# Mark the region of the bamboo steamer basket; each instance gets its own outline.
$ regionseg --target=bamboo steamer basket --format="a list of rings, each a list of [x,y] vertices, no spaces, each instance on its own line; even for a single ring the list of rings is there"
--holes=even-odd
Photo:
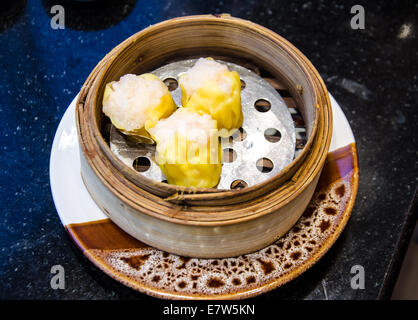
[[[276,240],[288,231],[300,217],[312,197],[329,148],[332,130],[331,106],[326,88],[317,71],[303,54],[285,39],[270,30],[251,22],[226,15],[200,15],[172,19],[151,26],[125,40],[104,57],[91,73],[82,88],[76,105],[76,120],[81,152],[81,174],[84,182],[93,199],[115,224],[132,236],[147,244],[168,252],[191,257],[216,258],[237,256],[260,249]],[[105,85],[128,73],[142,74],[170,62],[200,56],[218,57],[239,64],[250,64],[269,71],[292,95],[304,119],[307,133],[307,143],[292,163],[275,176],[259,184],[238,190],[226,190],[180,187],[149,179],[122,163],[112,152],[106,140],[105,118],[102,112],[102,99]]]

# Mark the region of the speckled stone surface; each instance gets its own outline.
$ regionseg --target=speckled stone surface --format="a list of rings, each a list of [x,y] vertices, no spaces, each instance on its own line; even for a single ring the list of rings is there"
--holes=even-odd
[[[348,118],[357,141],[360,171],[360,180],[357,200],[350,221],[338,241],[319,263],[291,283],[254,299],[372,299],[389,297],[409,237],[416,220],[416,210],[411,210],[418,180],[417,75],[417,5],[412,1],[369,1],[365,3],[366,23],[364,30],[351,30],[350,25],[350,9],[357,1],[194,1],[99,1],[88,4],[58,1],[16,1],[0,5],[0,139],[1,143],[0,198],[0,299],[153,299],[121,285],[93,266],[74,245],[61,224],[52,201],[49,182],[49,155],[55,131],[64,112],[94,66],[107,52],[127,37],[151,24],[177,16],[205,13],[224,13],[251,20],[275,31],[289,40],[307,56],[318,70]],[[66,10],[66,29],[53,30],[50,25],[50,7],[61,2]],[[365,290],[353,290],[350,285],[351,267],[357,263],[365,267]],[[54,291],[50,285],[52,266],[59,264],[65,268],[66,289]]]

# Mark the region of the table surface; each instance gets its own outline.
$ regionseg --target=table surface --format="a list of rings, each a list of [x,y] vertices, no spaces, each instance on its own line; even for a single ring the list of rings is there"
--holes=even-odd
[[[256,299],[373,299],[390,297],[411,231],[416,221],[415,199],[418,179],[417,113],[417,3],[411,2],[365,1],[365,29],[353,30],[350,26],[351,8],[357,1],[213,1],[177,1],[141,0],[83,3],[58,1],[8,1],[0,11],[0,138],[1,144],[0,199],[2,208],[0,218],[0,298],[17,299],[154,299],[123,286],[100,271],[88,261],[74,244],[61,224],[53,203],[49,182],[49,157],[54,134],[62,116],[90,72],[102,57],[124,39],[151,24],[177,16],[207,13],[227,13],[264,25],[288,39],[310,59],[347,116],[356,138],[359,158],[360,178],[357,200],[348,224],[337,242],[315,266],[293,281]],[[65,270],[66,289],[54,291],[50,285],[52,265],[62,265]],[[365,290],[353,290],[350,285],[352,265],[362,265],[365,270]],[[62,3],[65,10],[65,29],[51,29],[51,6]]]

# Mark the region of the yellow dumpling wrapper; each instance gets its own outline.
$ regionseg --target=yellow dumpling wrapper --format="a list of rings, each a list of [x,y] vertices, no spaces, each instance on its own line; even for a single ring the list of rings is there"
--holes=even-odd
[[[217,123],[218,129],[224,129],[228,130],[241,128],[243,122],[243,118],[241,102],[241,83],[239,74],[235,71],[229,71],[227,67],[217,62],[210,58],[205,59],[201,58],[197,62],[187,73],[179,76],[179,83],[182,93],[181,102],[184,107],[196,112],[209,114]]]
[[[157,142],[156,151],[156,161],[167,179],[168,183],[188,187],[210,188],[216,186],[219,181],[222,167],[221,163],[216,122],[207,114],[202,115],[189,111],[184,108],[180,108],[166,119],[162,119],[157,123],[148,123],[147,129],[151,136]]]
[[[149,122],[154,122],[171,115],[177,108],[167,87],[158,77],[149,73],[139,75],[128,74],[121,77],[119,81],[114,81],[107,84],[106,85],[103,97],[103,111],[110,119],[113,125],[124,134],[134,137],[139,136],[150,137],[144,126]]]

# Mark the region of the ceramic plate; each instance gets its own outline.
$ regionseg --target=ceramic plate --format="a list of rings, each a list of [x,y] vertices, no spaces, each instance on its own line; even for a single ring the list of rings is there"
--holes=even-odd
[[[280,286],[296,277],[313,265],[335,242],[348,220],[354,203],[358,184],[357,152],[353,135],[347,119],[335,99],[330,95],[332,106],[334,127],[330,149],[315,193],[309,205],[300,219],[288,233],[271,245],[254,253],[231,258],[215,259],[185,258],[150,247],[131,237],[112,223],[93,201],[82,181],[80,172],[79,147],[75,121],[75,107],[76,97],[66,111],[57,129],[52,148],[50,162],[50,180],[53,198],[62,223],[72,238],[90,261],[114,279],[134,289],[157,297],[171,299],[239,299],[257,295]]]

